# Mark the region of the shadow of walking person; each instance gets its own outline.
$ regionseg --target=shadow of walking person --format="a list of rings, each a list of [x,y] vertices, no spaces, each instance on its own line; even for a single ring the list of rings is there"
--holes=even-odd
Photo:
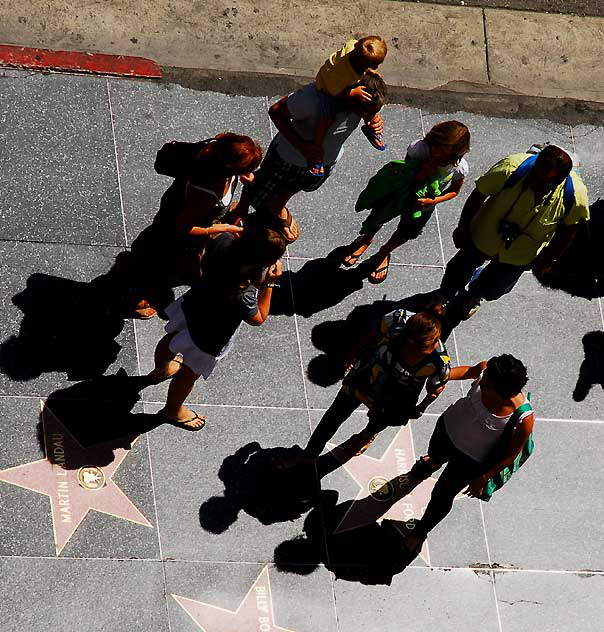
[[[150,384],[146,377],[129,376],[121,369],[114,375],[106,376],[79,383],[54,392],[44,403],[38,428],[38,438],[48,460],[66,469],[76,469],[87,466],[104,467],[113,461],[116,450],[128,450],[138,436],[151,430],[163,423],[157,415],[131,412],[140,400],[140,391]],[[48,448],[56,442],[57,435],[61,437],[61,450],[57,452]]]
[[[296,314],[307,317],[338,304],[348,296],[363,288],[363,281],[371,271],[371,267],[363,264],[348,270],[341,268],[339,262],[330,255],[326,257],[308,261],[297,271],[290,270],[283,273],[278,287],[273,292],[270,313],[274,315],[290,315]]]
[[[0,344],[0,371],[15,381],[29,381],[46,372],[59,371],[65,372],[69,380],[81,380],[101,375],[117,358],[122,346],[114,339],[123,331],[124,319],[120,312],[121,306],[114,293],[113,283],[103,276],[89,282],[80,282],[40,273],[29,276],[25,290],[15,295],[11,301],[24,313],[18,336],[12,336]]]
[[[573,400],[577,402],[584,401],[594,385],[599,385],[604,389],[604,331],[593,331],[584,335],[582,339],[585,357],[580,367],[578,378],[573,394]]]
[[[537,278],[542,285],[554,289],[559,289],[573,296],[591,299],[604,296],[604,264],[598,249],[604,235],[604,199],[597,199],[590,207],[590,221],[580,223],[576,235],[568,248],[559,258],[554,265],[551,271]]]
[[[223,533],[236,521],[241,510],[266,525],[297,519],[313,506],[319,492],[319,485],[313,468],[296,468],[282,473],[276,470],[275,463],[286,454],[292,453],[290,448],[273,448],[263,449],[258,442],[251,442],[238,449],[236,453],[225,458],[217,474],[225,487],[223,495],[210,498],[202,503],[199,512],[200,525],[205,530],[216,534]]]
[[[407,527],[405,522],[385,520],[380,525],[375,521],[357,528],[339,531],[338,527],[350,511],[353,501],[348,501],[338,504],[338,492],[333,490],[322,492],[320,505],[313,509],[305,519],[303,535],[280,544],[275,548],[274,561],[279,571],[304,575],[310,574],[322,564],[334,574],[336,578],[371,585],[381,584],[390,585],[394,576],[404,570],[413,559],[401,550],[401,534]]]

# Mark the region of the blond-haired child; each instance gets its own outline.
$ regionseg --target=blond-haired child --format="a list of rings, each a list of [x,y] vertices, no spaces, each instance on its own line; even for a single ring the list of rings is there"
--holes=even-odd
[[[341,48],[330,55],[317,74],[315,82],[316,87],[321,97],[322,114],[313,141],[317,148],[318,153],[322,155],[323,151],[322,145],[327,132],[334,122],[338,97],[361,80],[366,72],[377,74],[377,69],[384,60],[387,53],[387,45],[384,39],[379,36],[374,35],[364,37],[358,40],[352,38]],[[370,118],[361,129],[372,145],[382,152],[386,147],[381,135],[376,135],[368,125]],[[309,162],[310,173],[317,176],[324,176],[324,171],[322,161]],[[357,95],[367,102],[371,101],[371,95],[361,87],[351,89],[351,94]]]

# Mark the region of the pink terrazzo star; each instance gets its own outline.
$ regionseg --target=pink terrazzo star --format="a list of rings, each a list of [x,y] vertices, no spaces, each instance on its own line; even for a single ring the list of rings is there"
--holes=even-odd
[[[30,490],[47,495],[50,499],[56,550],[58,556],[91,509],[148,527],[153,527],[111,478],[130,451],[121,448],[114,451],[114,460],[108,465],[100,467],[94,464],[94,448],[83,448],[52,412],[41,401],[46,458],[0,471],[0,480]],[[90,467],[69,469],[70,462],[81,463],[84,455],[90,459]]]
[[[410,426],[402,426],[380,459],[363,454],[349,459],[336,445],[328,444],[334,456],[342,462],[343,466],[359,486],[359,491],[349,509],[336,529],[335,533],[354,529],[387,519],[398,521],[407,521],[414,518],[420,519],[429,501],[436,479],[431,477],[418,483],[404,475],[410,470],[416,459]],[[431,564],[428,543],[426,539],[419,555],[429,567]],[[398,530],[405,536],[408,532],[402,528]]]
[[[234,612],[221,607],[175,595],[171,595],[187,613],[196,624],[205,632],[257,632],[295,632],[276,625],[274,621],[274,610],[268,570],[266,565],[238,607]]]

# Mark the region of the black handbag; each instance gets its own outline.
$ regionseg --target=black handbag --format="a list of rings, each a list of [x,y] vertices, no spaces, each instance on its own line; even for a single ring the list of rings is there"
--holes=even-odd
[[[170,141],[164,144],[157,153],[154,165],[155,171],[159,174],[174,178],[190,176],[201,151],[206,146],[215,139],[212,138],[196,142]]]

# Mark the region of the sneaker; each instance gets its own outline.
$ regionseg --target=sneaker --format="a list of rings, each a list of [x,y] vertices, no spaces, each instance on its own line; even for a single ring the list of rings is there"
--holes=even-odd
[[[479,309],[481,304],[481,298],[473,296],[470,294],[466,293],[466,295],[462,297],[460,305],[460,315],[463,320],[467,320],[473,316]]]

